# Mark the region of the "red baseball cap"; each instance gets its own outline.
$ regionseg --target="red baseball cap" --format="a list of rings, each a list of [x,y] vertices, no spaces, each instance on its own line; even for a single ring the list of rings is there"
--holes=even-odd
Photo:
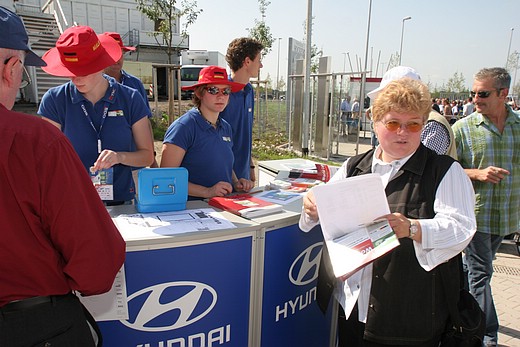
[[[104,35],[96,35],[93,29],[87,26],[74,26],[64,31],[60,36],[55,47],[46,52],[42,58],[48,65],[41,68],[46,72],[52,75],[63,77],[76,77],[89,75],[101,71],[107,67],[116,63],[122,57],[122,50],[118,43],[111,37]]]
[[[232,92],[237,92],[244,88],[245,84],[234,82],[229,80],[227,74],[226,69],[216,66],[209,66],[202,69],[199,74],[198,83],[190,86],[182,87],[182,90],[193,90],[199,86],[211,84],[220,84],[227,85],[231,87]]]
[[[106,35],[111,37],[118,43],[122,50],[126,52],[129,51],[135,51],[136,49],[135,47],[131,46],[124,46],[122,39],[119,33],[115,32],[106,32],[101,35]]]

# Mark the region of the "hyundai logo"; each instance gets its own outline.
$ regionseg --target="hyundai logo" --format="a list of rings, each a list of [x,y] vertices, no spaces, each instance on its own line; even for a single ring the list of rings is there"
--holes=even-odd
[[[290,268],[289,273],[289,278],[292,283],[299,286],[307,285],[313,281],[318,277],[319,264],[321,256],[323,242],[319,242],[310,246],[306,249],[295,259]]]
[[[130,313],[130,320],[120,320],[125,325],[136,330],[151,332],[159,332],[182,328],[191,324],[201,319],[211,311],[217,302],[217,293],[211,286],[197,282],[181,281],[160,284],[142,289],[128,297],[129,309],[130,312],[138,312],[136,314]]]

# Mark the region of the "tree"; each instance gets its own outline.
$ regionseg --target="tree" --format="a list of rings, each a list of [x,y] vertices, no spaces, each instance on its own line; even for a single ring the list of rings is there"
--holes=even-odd
[[[462,92],[467,91],[467,89],[465,85],[465,79],[462,73],[456,72],[455,72],[453,76],[449,78],[447,83],[445,87],[447,87],[445,91],[450,92],[458,93]]]
[[[516,96],[518,96],[520,92],[520,85],[516,83],[516,77],[517,71],[520,66],[520,54],[519,52],[515,50],[509,57],[506,70],[507,69],[510,74],[513,78],[513,80],[511,84],[511,91],[510,93]]]
[[[204,11],[197,9],[197,4],[196,0],[182,0],[181,5],[181,9],[175,8],[176,0],[136,0],[138,10],[147,16],[150,20],[154,22],[156,27],[154,32],[151,34],[155,39],[158,45],[166,52],[168,59],[168,64],[172,64],[172,55],[179,51],[179,47],[188,37],[187,28],[195,22],[199,14]],[[173,70],[169,67],[167,71],[169,108],[169,118],[170,124],[173,120],[174,110],[174,85]],[[178,32],[177,23],[180,22],[180,18],[184,18],[184,23],[180,35],[182,39],[178,46],[174,46],[173,33]],[[180,109],[180,100],[179,102],[179,111]]]
[[[281,76],[278,82],[278,90],[279,88],[278,92],[283,91],[285,91],[286,83],[283,77],[284,76]]]
[[[388,64],[387,71],[395,67],[399,66],[399,53],[397,52],[393,53],[395,54],[391,54]]]
[[[156,26],[156,30],[151,34],[155,39],[158,45],[166,52],[168,59],[168,63],[171,64],[173,54],[179,50],[179,45],[175,46],[173,40],[174,36],[173,33],[178,32],[177,23],[182,17],[184,21],[180,35],[182,39],[179,44],[184,42],[188,37],[188,27],[195,22],[199,14],[204,11],[197,9],[197,4],[196,0],[182,0],[180,9],[176,8],[176,0],[136,0],[138,10],[147,16],[150,20],[154,22]]]
[[[508,59],[506,67],[506,71],[507,69],[511,76],[512,75],[515,73],[519,66],[519,53],[515,50],[513,53],[512,52],[508,58]]]
[[[250,37],[255,39],[260,42],[261,42],[264,47],[262,51],[262,56],[265,56],[271,51],[273,43],[275,40],[271,32],[270,27],[266,25],[265,21],[267,6],[270,5],[270,1],[264,0],[259,0],[259,9],[262,17],[261,21],[255,18],[255,27],[248,29]]]
[[[272,79],[271,77],[269,73],[268,73],[265,79],[264,78],[266,89],[267,87],[267,92],[271,91],[272,93],[273,85]]]
[[[318,49],[317,45],[313,43],[311,43],[311,50],[310,54],[311,58],[311,63],[310,67],[311,73],[318,73],[319,71],[319,60],[322,56],[323,55],[323,51]],[[304,36],[303,41],[305,45],[307,48],[306,41],[307,25],[306,21],[303,22]],[[314,21],[314,17],[312,17],[312,21]]]

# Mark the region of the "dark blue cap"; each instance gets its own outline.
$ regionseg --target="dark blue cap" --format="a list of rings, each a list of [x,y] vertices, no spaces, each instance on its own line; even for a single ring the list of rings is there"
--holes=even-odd
[[[32,66],[45,66],[46,64],[41,58],[32,51],[30,49],[28,45],[28,36],[24,25],[20,18],[13,12],[5,8],[0,6],[0,48],[4,48],[16,50],[22,50],[26,52],[25,65]]]

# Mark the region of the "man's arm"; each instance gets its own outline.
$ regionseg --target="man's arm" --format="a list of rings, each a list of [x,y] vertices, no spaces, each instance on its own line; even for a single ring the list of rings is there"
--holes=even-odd
[[[47,152],[38,165],[42,206],[42,225],[49,233],[49,238],[63,260],[63,271],[67,276],[70,288],[86,295],[90,295],[104,293],[111,288],[115,276],[123,264],[125,257],[125,243],[107,211],[93,185],[87,172],[70,143],[63,134],[58,133],[54,141]]]
[[[490,166],[484,169],[464,169],[465,172],[471,180],[475,181],[486,182],[496,184],[498,183],[508,175],[511,173],[509,171],[498,167]]]

